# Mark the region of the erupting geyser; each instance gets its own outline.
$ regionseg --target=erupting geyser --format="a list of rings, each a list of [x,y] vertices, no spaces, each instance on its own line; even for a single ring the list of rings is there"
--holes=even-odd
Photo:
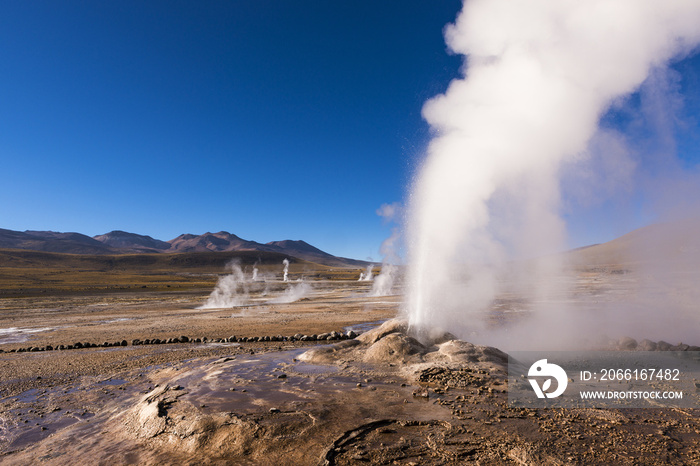
[[[205,304],[199,308],[203,309],[228,308],[242,305],[249,298],[249,281],[245,275],[240,265],[234,262],[227,265],[231,272],[230,274],[219,278],[216,286],[208,298]]]
[[[581,156],[597,131],[600,118],[614,100],[636,91],[652,71],[665,66],[671,59],[688,52],[700,41],[700,3],[696,0],[538,0],[475,0],[466,2],[458,18],[444,32],[449,49],[465,56],[464,77],[453,81],[445,93],[427,101],[422,113],[434,132],[426,157],[412,189],[408,217],[408,278],[405,308],[412,328],[440,327],[464,335],[479,329],[479,313],[488,308],[498,290],[498,277],[505,262],[513,258],[540,257],[565,249],[565,225],[559,214],[561,165]],[[526,279],[530,285],[552,282],[559,269],[557,261],[540,261]],[[551,289],[539,288],[539,294],[546,295]]]
[[[286,282],[288,281],[288,274],[289,264],[289,260],[285,258],[283,261],[284,268],[283,271],[283,281]]]
[[[372,273],[373,267],[373,265],[369,264],[371,265],[368,265],[365,273],[360,272],[360,277],[358,281],[372,281],[373,277]]]
[[[393,289],[397,273],[397,266],[387,263],[382,266],[382,272],[375,278],[370,292],[370,296],[378,297],[381,296],[388,296],[394,293]]]

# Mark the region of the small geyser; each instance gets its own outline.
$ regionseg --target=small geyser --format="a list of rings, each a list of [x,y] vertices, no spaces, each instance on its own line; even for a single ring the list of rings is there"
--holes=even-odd
[[[562,167],[585,156],[589,142],[600,132],[599,119],[613,103],[638,90],[649,74],[665,68],[671,59],[690,52],[700,41],[700,2],[692,0],[630,0],[552,1],[466,0],[456,22],[445,29],[445,39],[451,51],[465,56],[464,76],[451,82],[446,92],[428,101],[422,111],[433,132],[424,163],[412,187],[408,216],[408,270],[405,309],[411,328],[444,328],[460,336],[482,334],[485,313],[498,292],[505,264],[516,258],[547,257],[518,278],[521,287],[532,291],[536,302],[554,302],[550,297],[567,295],[556,253],[566,249],[565,223],[561,216]],[[529,341],[574,333],[576,325],[560,302],[551,309],[538,309],[541,321],[522,335]]]
[[[360,277],[358,281],[372,281],[373,279],[373,273],[372,275],[373,265],[371,264],[369,265],[368,265],[365,273],[360,272]]]
[[[253,268],[252,277],[252,281],[257,281],[258,279],[258,268],[254,266]]]
[[[388,263],[383,265],[382,266],[381,273],[375,278],[370,292],[370,296],[378,297],[381,296],[388,296],[394,294],[394,284],[398,270],[397,266]]]
[[[245,275],[239,263],[233,262],[227,265],[231,273],[219,278],[217,284],[205,303],[197,309],[229,308],[242,305],[246,302],[249,296],[249,280]]]
[[[395,294],[394,286],[396,281],[399,270],[397,264],[401,262],[399,251],[399,244],[401,236],[400,229],[396,225],[392,230],[391,235],[383,241],[380,247],[380,254],[383,256],[380,274],[374,280],[370,295],[375,297],[384,296]],[[403,208],[397,203],[391,204],[384,204],[375,212],[387,223],[398,223],[400,217],[402,217]]]
[[[290,285],[281,295],[267,302],[271,303],[275,303],[279,304],[296,302],[306,297],[312,290],[311,285],[302,281],[298,283]]]
[[[285,258],[283,261],[284,268],[283,271],[283,281],[286,282],[288,281],[288,274],[289,264],[289,260]]]

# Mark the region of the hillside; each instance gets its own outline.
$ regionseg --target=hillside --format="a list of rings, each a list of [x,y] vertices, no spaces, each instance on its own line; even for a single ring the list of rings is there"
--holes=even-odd
[[[257,242],[244,240],[235,235],[225,231],[221,231],[216,233],[206,233],[201,235],[183,234],[174,239],[169,241],[170,247],[170,252],[177,252],[232,251],[252,250],[263,251],[270,251],[272,250]]]
[[[574,264],[584,265],[588,267],[615,265],[631,266],[641,264],[685,264],[692,265],[697,269],[700,262],[700,221],[696,219],[689,219],[681,221],[653,224],[640,228],[608,242],[570,251],[568,255]]]
[[[249,251],[133,254],[71,254],[13,249],[0,249],[0,296],[28,296],[46,293],[64,292],[71,293],[76,292],[154,290],[183,290],[212,289],[219,275],[227,272],[227,265],[233,262],[239,263],[246,273],[251,273],[254,266],[263,273],[281,280],[284,259],[290,260],[290,273],[292,277],[319,276],[330,277],[327,267],[274,252]],[[348,271],[355,277],[355,271]]]
[[[171,249],[171,244],[164,241],[154,239],[151,237],[117,230],[103,235],[94,236],[94,239],[108,246],[117,250],[140,252],[163,252]]]
[[[167,242],[143,235],[117,230],[101,235],[91,237],[78,233],[60,233],[49,231],[27,231],[23,232],[0,229],[0,248],[72,254],[113,255],[119,254],[150,253],[166,254],[177,253],[250,251],[262,253],[276,253],[289,257],[335,267],[365,267],[369,262],[333,256],[303,241],[286,240],[282,241],[275,241],[265,244],[247,240],[225,231],[214,233],[207,232],[201,235],[184,234]]]
[[[363,267],[367,266],[369,262],[333,256],[301,240],[286,240],[282,241],[275,241],[267,243],[266,245],[280,252],[286,253],[298,258],[331,266],[352,266]]]
[[[40,251],[65,253],[84,254],[107,254],[117,252],[113,248],[91,237],[77,233],[60,233],[49,231],[28,231],[22,232],[3,229],[0,229],[0,248],[7,248]]]

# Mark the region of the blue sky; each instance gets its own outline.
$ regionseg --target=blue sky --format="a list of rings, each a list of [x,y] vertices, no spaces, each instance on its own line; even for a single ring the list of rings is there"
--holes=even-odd
[[[443,26],[454,19],[462,4],[458,1],[359,2],[275,1],[121,1],[110,2],[54,1],[4,2],[0,9],[0,155],[3,167],[0,188],[0,228],[66,231],[97,235],[117,228],[166,240],[185,233],[227,230],[246,239],[263,242],[299,238],[338,256],[379,259],[379,246],[391,231],[374,212],[384,203],[401,202],[430,135],[420,113],[424,101],[445,90],[450,80],[458,76],[462,58],[447,53],[442,34]],[[698,98],[698,60],[687,60],[676,67],[689,100],[682,116],[687,124],[678,146],[693,167],[696,163]],[[572,221],[574,245],[605,240],[627,227],[591,229],[590,222]],[[588,211],[580,218],[605,218],[599,211]],[[634,226],[647,217],[634,216]]]

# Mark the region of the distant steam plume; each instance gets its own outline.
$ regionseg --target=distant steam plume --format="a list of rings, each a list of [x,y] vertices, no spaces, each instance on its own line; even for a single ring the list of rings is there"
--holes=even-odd
[[[285,258],[283,261],[284,268],[283,271],[283,281],[286,282],[288,281],[288,274],[289,264],[289,260]]]
[[[381,273],[375,279],[373,283],[372,289],[370,292],[370,296],[388,296],[394,294],[394,285],[398,271],[397,266],[392,264],[383,264]]]
[[[372,273],[373,267],[372,263],[368,265],[365,273],[360,272],[360,277],[358,281],[372,281],[373,277]]]
[[[300,282],[292,285],[289,285],[287,289],[279,296],[270,300],[269,303],[290,303],[298,301],[304,298],[312,291],[312,286],[304,282]]]
[[[513,258],[540,257],[565,249],[565,225],[560,216],[562,167],[584,154],[599,130],[599,119],[614,101],[637,90],[653,70],[663,69],[672,58],[688,52],[700,41],[700,3],[696,0],[469,0],[453,24],[446,27],[445,38],[450,50],[466,56],[463,78],[453,81],[445,93],[428,101],[422,111],[434,134],[412,189],[408,218],[408,286],[405,307],[412,328],[441,327],[465,335],[480,330],[481,316],[496,295],[505,263]],[[537,287],[538,298],[552,297],[566,290],[559,287],[560,264],[554,259],[540,261],[521,279],[523,286],[546,285]]]
[[[398,227],[394,227],[390,236],[382,244],[380,248],[380,253],[383,257],[381,272],[375,279],[370,294],[372,296],[386,296],[394,294],[394,286],[398,273],[398,263],[401,261],[398,253],[398,245],[400,238],[400,231]],[[396,203],[391,204],[384,204],[375,212],[383,219],[385,223],[397,222],[402,210],[401,206]]]
[[[227,265],[231,272],[230,274],[220,277],[215,288],[207,299],[206,303],[198,309],[228,308],[243,305],[249,296],[249,280],[245,275],[239,263],[233,262]]]

